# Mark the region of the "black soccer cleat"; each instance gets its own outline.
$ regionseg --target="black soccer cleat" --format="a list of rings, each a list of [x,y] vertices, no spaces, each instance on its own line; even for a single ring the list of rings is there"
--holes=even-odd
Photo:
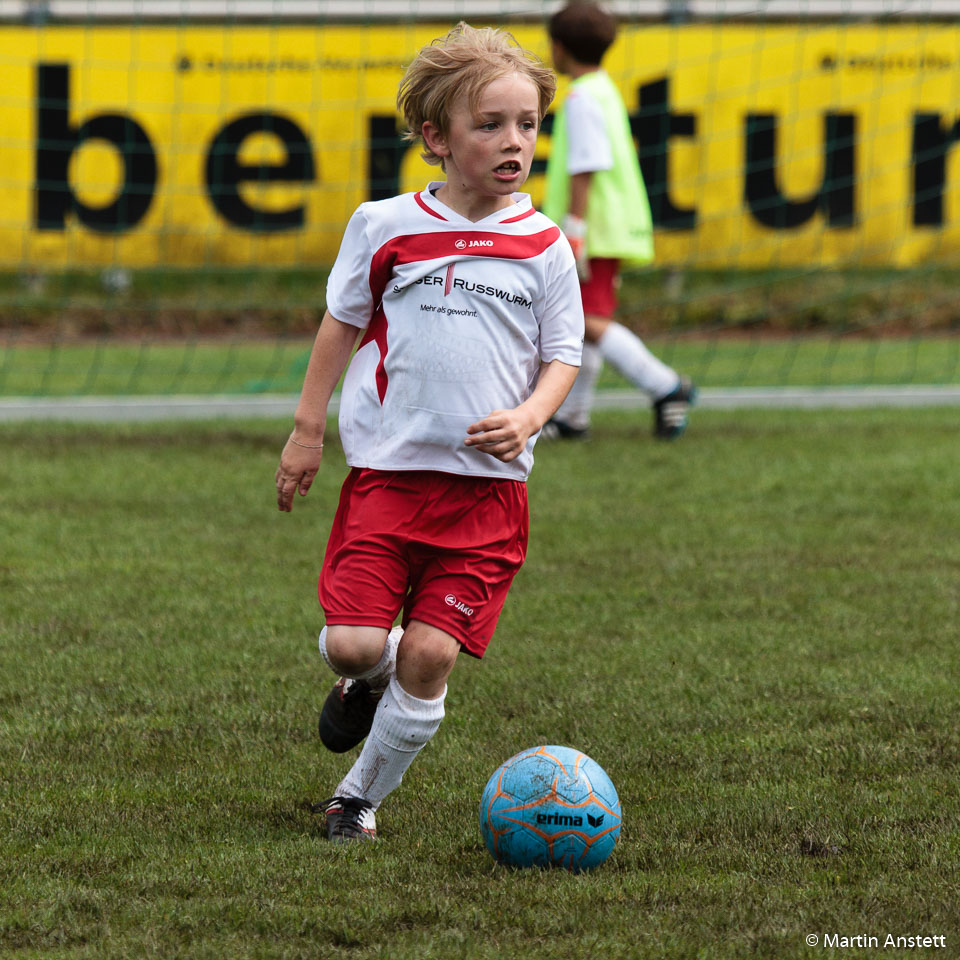
[[[384,691],[372,689],[366,681],[341,677],[327,696],[319,718],[318,729],[321,740],[330,751],[337,753],[346,752],[364,740],[370,731],[375,713]]]
[[[586,440],[589,435],[589,427],[580,428],[572,426],[566,422],[553,417],[544,424],[541,430],[540,438],[546,440],[570,439],[577,440]]]
[[[313,807],[313,812],[325,814],[328,838],[332,843],[341,844],[356,841],[373,841],[376,837],[376,825],[374,809],[371,804],[361,799],[349,797],[334,797]]]
[[[654,434],[658,439],[671,440],[679,438],[685,431],[689,418],[690,408],[696,403],[697,387],[686,377],[681,377],[681,381],[676,388],[653,404],[654,416]]]

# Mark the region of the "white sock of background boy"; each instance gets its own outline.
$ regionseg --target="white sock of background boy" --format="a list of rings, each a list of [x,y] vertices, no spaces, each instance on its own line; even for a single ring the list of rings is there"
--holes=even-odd
[[[635,386],[647,392],[655,400],[667,395],[679,385],[680,377],[676,372],[653,355],[645,346],[640,338],[619,323],[614,322],[609,325],[598,343],[603,358]]]
[[[405,692],[394,675],[390,681],[376,712],[371,730],[355,763],[335,791],[336,796],[355,797],[365,800],[377,809],[384,798],[397,787],[416,756],[437,731],[443,718],[446,687],[439,698],[432,700],[419,699]]]
[[[585,429],[589,427],[595,395],[596,383],[603,365],[603,357],[598,347],[586,341],[583,346],[581,365],[576,379],[569,393],[555,415],[556,419],[576,429]]]
[[[375,666],[366,671],[350,676],[351,679],[361,679],[367,681],[371,688],[375,690],[386,688],[395,670],[397,646],[403,634],[402,627],[396,626],[389,632],[382,657]],[[348,676],[331,663],[326,647],[327,626],[321,630],[318,640],[319,649],[323,658],[332,671],[339,676]]]

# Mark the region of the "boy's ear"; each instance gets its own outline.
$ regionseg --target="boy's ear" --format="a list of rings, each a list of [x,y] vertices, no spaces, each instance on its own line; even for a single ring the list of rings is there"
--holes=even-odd
[[[424,142],[431,152],[439,157],[446,157],[450,155],[450,151],[448,146],[446,137],[435,124],[430,121],[427,121],[422,124],[421,132]]]

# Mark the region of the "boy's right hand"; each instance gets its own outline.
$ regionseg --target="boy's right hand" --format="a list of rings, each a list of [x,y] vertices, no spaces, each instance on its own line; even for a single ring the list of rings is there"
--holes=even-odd
[[[296,442],[291,435],[282,452],[279,466],[275,475],[278,509],[283,512],[291,512],[294,494],[298,489],[301,496],[306,495],[318,471],[322,458],[322,442],[318,445],[314,442],[307,446],[306,441]]]

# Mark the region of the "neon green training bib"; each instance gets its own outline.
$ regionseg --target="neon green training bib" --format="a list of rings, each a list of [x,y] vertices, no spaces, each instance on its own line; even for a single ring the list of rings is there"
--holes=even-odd
[[[574,81],[571,87],[583,90],[600,106],[613,157],[613,168],[593,173],[590,185],[586,215],[587,229],[587,254],[591,257],[614,258],[648,264],[654,256],[651,213],[625,106],[619,92],[606,72],[599,70],[585,74]],[[546,190],[543,212],[559,225],[568,211],[570,198],[570,176],[568,172],[568,134],[565,101],[556,113],[546,176]]]

